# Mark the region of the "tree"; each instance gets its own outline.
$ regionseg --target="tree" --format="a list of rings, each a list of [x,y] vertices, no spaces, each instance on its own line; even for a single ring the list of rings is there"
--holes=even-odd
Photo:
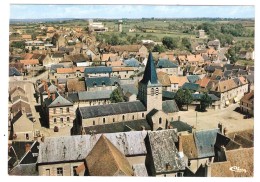
[[[164,46],[162,46],[157,44],[157,45],[154,46],[153,51],[154,52],[159,52],[160,53],[165,51],[165,50]]]
[[[163,45],[164,45],[169,49],[174,49],[178,47],[178,40],[176,39],[171,38],[173,37],[164,36],[162,41]]]
[[[113,91],[110,96],[110,99],[111,103],[123,102],[124,101],[123,97],[118,88],[117,88],[114,90]]]
[[[200,110],[204,112],[205,110],[206,112],[206,108],[212,104],[212,100],[210,96],[206,93],[202,95],[200,102]]]
[[[191,44],[189,39],[185,37],[181,39],[183,40],[181,42],[184,47],[191,52],[192,50]]]
[[[188,111],[188,106],[193,100],[193,98],[191,92],[187,89],[179,89],[176,94],[174,98],[180,108],[182,109],[183,105],[187,105],[187,109]]]

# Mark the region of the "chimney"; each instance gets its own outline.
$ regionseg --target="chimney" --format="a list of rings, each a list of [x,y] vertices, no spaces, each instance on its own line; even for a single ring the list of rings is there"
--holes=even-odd
[[[26,152],[30,151],[31,147],[31,146],[28,142],[25,146],[25,152]]]
[[[179,145],[179,149],[178,147],[179,152],[183,152],[183,148],[182,144],[183,146],[181,135],[181,133],[178,137]]]
[[[44,142],[45,138],[42,134],[41,142]]]
[[[180,121],[180,116],[178,116],[178,121]]]
[[[56,96],[55,97],[55,93],[53,94],[52,95],[52,101],[54,101]]]
[[[50,97],[50,92],[48,90],[48,100]]]
[[[225,136],[226,136],[227,132],[228,131],[226,127],[225,127],[223,131]]]
[[[219,130],[222,135],[223,133],[223,127],[222,123],[219,122],[218,125]]]

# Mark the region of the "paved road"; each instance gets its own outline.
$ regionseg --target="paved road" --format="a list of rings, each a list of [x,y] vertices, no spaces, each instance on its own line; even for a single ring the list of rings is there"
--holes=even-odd
[[[249,129],[253,129],[254,127],[254,118],[247,119],[243,119],[243,115],[233,110],[238,107],[240,106],[237,104],[233,104],[226,108],[221,110],[216,110],[210,109],[209,108],[207,112],[197,112],[197,130],[215,128],[219,127],[217,126],[220,121],[223,125],[223,127],[226,127],[228,131],[226,132],[231,132]],[[190,107],[189,111],[181,111],[177,114],[182,118],[180,120],[189,124],[193,126],[196,126],[196,111]]]

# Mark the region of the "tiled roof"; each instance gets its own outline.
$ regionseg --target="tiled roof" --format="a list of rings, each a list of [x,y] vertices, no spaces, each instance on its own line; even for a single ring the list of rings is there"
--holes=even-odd
[[[107,54],[103,54],[102,57],[101,61],[104,61],[102,62],[107,61],[108,61],[110,57],[114,57],[118,55],[116,54],[111,53]]]
[[[86,90],[85,86],[85,82],[84,81],[80,81],[77,79],[68,79],[67,82],[67,88],[68,92],[75,92],[84,91]]]
[[[34,164],[19,164],[12,169],[9,173],[9,175],[14,176],[39,176],[39,172],[37,170],[36,163],[32,163]]]
[[[237,87],[237,86],[233,79],[229,79],[227,80],[221,81],[215,85],[215,86],[211,88],[211,91],[220,92],[222,93]]]
[[[142,65],[142,63],[140,63],[137,59],[133,58],[129,58],[131,59],[124,60],[123,62],[125,66],[132,67],[138,67]]]
[[[170,79],[168,74],[160,71],[160,72],[157,73],[158,78],[159,82],[163,85],[161,86],[170,86],[171,84]]]
[[[240,101],[242,102],[249,103],[254,103],[254,91],[252,91],[244,95]]]
[[[155,64],[152,57],[152,53],[150,51],[147,63],[145,69],[143,78],[140,82],[144,84],[159,84],[156,71],[155,66]]]
[[[129,163],[124,155],[103,135],[101,135],[101,136],[91,151],[88,155],[86,159],[88,170],[90,176],[131,176],[135,175]]]
[[[240,168],[241,169],[245,170],[245,172],[234,172],[234,176],[237,177],[253,177],[254,175],[254,148],[241,148],[243,149],[229,150],[225,152],[227,161],[230,161],[231,165],[232,166],[236,166]]]
[[[134,175],[134,176],[147,177],[148,177],[148,176],[145,164],[133,164],[132,169],[133,167]]]
[[[163,101],[162,104],[162,108],[163,112],[167,113],[171,113],[178,112],[179,110],[179,109],[175,101],[176,100],[165,100],[167,101]]]
[[[106,62],[106,66],[115,67],[119,67],[124,65],[122,61],[120,60],[116,61],[110,61]]]
[[[105,99],[109,99],[112,92],[112,90],[102,90],[100,91],[86,91],[78,92],[79,101],[95,100]]]
[[[170,129],[166,130],[154,131],[149,131],[148,133],[149,143],[153,160],[153,164],[152,164],[156,174],[160,174],[168,172],[176,172],[180,170],[184,170],[185,168],[185,164],[183,159],[180,155],[175,144],[178,140],[177,133],[175,129]],[[168,167],[166,169],[166,165],[167,163]]]
[[[100,138],[101,134],[96,134],[94,135],[80,135],[68,136],[50,137],[46,137],[43,142],[40,143],[39,149],[38,164],[45,163],[60,162],[71,161],[84,160],[89,153],[95,145],[99,138]],[[144,143],[144,139],[148,133],[145,131],[132,131],[130,132],[112,133],[108,133],[104,134],[124,155],[129,156],[144,155],[147,153],[146,148]]]
[[[211,165],[211,177],[234,177],[234,173],[230,170],[231,166],[231,165],[230,161],[227,161],[223,162],[218,162],[209,164]]]
[[[115,103],[106,105],[102,105],[85,107],[80,107],[79,109],[81,116],[83,119],[92,118],[103,116],[116,115],[120,114],[129,113],[139,112],[146,111],[146,107],[139,101],[134,101],[132,102],[127,102]]]
[[[165,91],[163,89],[162,93],[162,97],[168,99],[174,99],[174,97],[176,93],[177,92]]]
[[[235,142],[239,143],[242,147],[243,148],[249,148],[254,147],[254,142],[250,140],[249,140],[246,138],[240,135],[235,135],[234,140]]]
[[[112,70],[113,72],[120,71],[118,72],[123,71],[134,71],[134,68],[130,67],[113,67]]]
[[[74,73],[74,69],[72,68],[57,68],[57,74],[65,74]]]
[[[73,103],[63,97],[57,92],[55,94],[55,98],[56,99],[52,100],[52,95],[50,98],[46,98],[44,101],[48,107],[52,107],[61,106],[59,107],[68,106],[72,106],[73,104]]]
[[[85,81],[86,87],[90,87],[101,86],[105,85],[106,86],[112,86],[120,83],[120,79],[117,77],[93,77],[89,78],[86,78]]]
[[[184,134],[186,135],[180,135],[179,137],[179,141],[182,145],[183,152],[188,158],[189,159],[195,159],[199,158],[195,142],[193,134],[186,134],[188,135]],[[181,139],[181,143],[180,141]]]
[[[201,158],[210,157],[215,155],[214,148],[218,131],[218,129],[210,129],[212,130],[208,130],[196,131],[194,134],[195,141],[198,153],[198,157]]]
[[[172,75],[174,76],[169,76],[170,78],[171,84],[178,83],[179,88],[180,87],[184,85],[182,84],[189,82],[186,76],[176,76]]]
[[[30,65],[34,65],[39,64],[39,60],[37,59],[30,59],[26,60],[20,60],[20,63],[23,63],[25,66]]]
[[[159,59],[159,60],[156,67],[159,68],[178,68],[178,66],[172,62],[167,59]]]
[[[60,64],[54,64],[56,65],[51,65],[50,71],[53,72],[57,72],[57,68],[64,68],[64,65]]]
[[[144,127],[145,130],[151,130],[151,126],[148,123],[146,119],[139,119],[141,120],[136,120],[121,122],[114,123],[101,125],[96,125],[92,126],[84,127],[86,134],[92,134],[92,131],[95,131],[95,134],[104,133],[115,133],[120,132],[135,131],[142,131]]]
[[[227,134],[228,136],[229,137],[233,139],[234,139],[235,135],[239,135],[244,137],[245,138],[249,140],[254,141],[254,129],[248,129],[250,130],[245,130],[233,132],[231,132]]]
[[[219,133],[217,133],[216,141],[215,143],[215,147],[216,147],[220,150],[223,145],[226,149],[227,150],[232,150],[237,149],[241,147],[239,144],[228,137]]]
[[[21,111],[23,110],[27,113],[31,113],[31,111],[30,104],[22,100],[19,101],[15,103],[11,106],[11,112],[14,113],[18,113],[16,112]]]
[[[209,78],[205,77],[203,77],[203,78],[196,81],[196,83],[200,85],[200,87],[205,88],[206,88],[210,80]]]
[[[124,94],[126,94],[128,92],[134,94],[138,95],[136,94],[138,94],[138,89],[135,84],[120,84],[120,86]]]
[[[173,129],[177,129],[177,132],[189,131],[187,132],[191,133],[192,131],[192,126],[191,126],[188,124],[182,121],[171,121],[170,124],[173,128]]]

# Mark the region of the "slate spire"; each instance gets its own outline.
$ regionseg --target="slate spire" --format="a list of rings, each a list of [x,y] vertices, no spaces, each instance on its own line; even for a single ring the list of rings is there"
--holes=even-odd
[[[142,78],[141,83],[146,84],[148,84],[150,82],[152,84],[156,84],[160,83],[158,81],[156,70],[155,64],[153,60],[152,54],[153,53],[149,52],[148,60],[145,68],[143,79]]]

